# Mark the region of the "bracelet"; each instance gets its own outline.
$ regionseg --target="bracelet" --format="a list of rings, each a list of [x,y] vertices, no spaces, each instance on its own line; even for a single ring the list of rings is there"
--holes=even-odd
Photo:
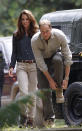
[[[69,77],[67,76],[65,76],[64,80],[69,80]]]

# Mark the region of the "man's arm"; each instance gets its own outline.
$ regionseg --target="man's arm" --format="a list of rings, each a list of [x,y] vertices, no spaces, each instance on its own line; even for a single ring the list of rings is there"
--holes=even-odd
[[[47,79],[51,88],[55,90],[57,85],[56,84],[52,78],[48,71],[48,68],[46,64],[45,63],[41,50],[38,48],[37,44],[38,43],[32,40],[32,48],[36,61],[38,67],[43,73]]]
[[[43,72],[43,73],[47,79],[49,83],[50,87],[51,88],[55,90],[56,90],[57,84],[56,83],[51,76],[48,71],[47,71]]]
[[[65,66],[65,78],[63,79],[68,80],[69,80],[70,67],[71,66]]]
[[[69,47],[68,42],[68,41],[65,34],[62,32],[60,36],[60,42],[62,46],[61,45],[61,50],[62,54],[64,57],[65,73],[65,77],[62,83],[62,88],[65,89],[67,88],[69,79],[70,67],[72,64],[73,63],[72,58],[72,53]]]
[[[35,58],[37,65],[38,68],[42,71],[47,71],[48,69],[48,68],[44,60],[42,51],[39,47],[41,43],[40,41],[34,39],[35,37],[31,39],[31,44],[32,48]]]
[[[70,65],[66,65],[68,66],[65,66],[65,76],[62,84],[62,88],[65,89],[67,88],[69,79],[70,67]]]

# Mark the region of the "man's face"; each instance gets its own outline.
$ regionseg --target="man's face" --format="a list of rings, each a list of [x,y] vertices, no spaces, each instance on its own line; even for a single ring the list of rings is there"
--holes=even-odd
[[[51,34],[51,27],[48,26],[50,25],[42,25],[40,26],[41,36],[46,40],[48,40],[50,38]]]

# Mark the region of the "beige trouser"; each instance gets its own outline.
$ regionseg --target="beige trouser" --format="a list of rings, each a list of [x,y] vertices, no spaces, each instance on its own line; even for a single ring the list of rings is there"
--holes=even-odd
[[[17,71],[16,69],[18,84],[19,84],[20,96],[25,96],[31,94],[33,99],[32,98],[33,105],[30,105],[30,108],[28,108],[28,103],[25,105],[21,105],[22,111],[22,113],[28,117],[33,118],[35,117],[36,103],[36,98],[34,94],[37,88],[37,77],[36,64],[34,63],[28,64],[30,63],[25,63],[17,62]]]

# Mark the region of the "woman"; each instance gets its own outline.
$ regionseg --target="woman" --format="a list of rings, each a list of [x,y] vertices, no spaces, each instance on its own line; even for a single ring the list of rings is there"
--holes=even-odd
[[[19,18],[18,19],[18,27],[17,31],[13,34],[13,48],[11,60],[9,72],[9,76],[12,77],[13,75],[13,71],[15,66],[16,60],[17,62],[17,66],[16,70],[17,78],[19,86],[20,94],[21,96],[28,95],[30,93],[32,93],[36,91],[37,85],[37,76],[35,60],[31,47],[31,37],[37,32],[38,28],[38,26],[34,17],[30,11],[28,10],[23,10],[20,14]],[[30,110],[31,111],[27,110],[29,108],[24,108],[26,109],[25,111],[28,121],[26,122],[29,123],[32,125],[33,123],[35,113],[35,109],[36,101],[34,96],[33,98],[33,106],[31,106]],[[21,106],[22,108],[22,105]]]

